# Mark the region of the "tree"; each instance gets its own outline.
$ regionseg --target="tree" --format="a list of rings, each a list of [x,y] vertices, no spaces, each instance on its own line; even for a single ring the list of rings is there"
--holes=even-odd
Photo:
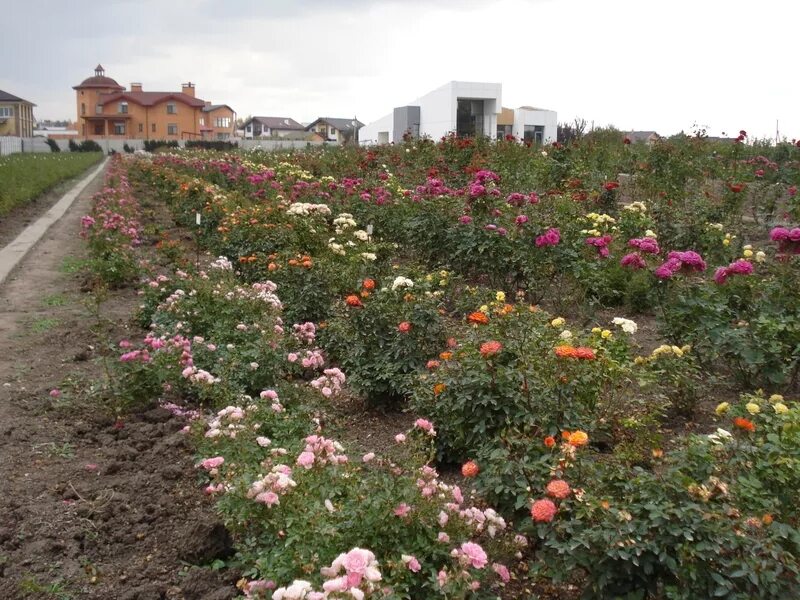
[[[564,144],[568,144],[583,137],[586,131],[587,121],[584,119],[576,117],[572,123],[559,123],[557,126],[557,142]]]

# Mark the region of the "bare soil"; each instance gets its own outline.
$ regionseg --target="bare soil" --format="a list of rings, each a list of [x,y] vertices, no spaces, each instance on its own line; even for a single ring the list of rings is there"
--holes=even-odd
[[[141,333],[129,321],[138,303],[134,289],[111,291],[97,312],[91,310],[83,279],[74,267],[86,258],[84,244],[78,236],[80,217],[88,211],[91,196],[102,185],[102,175],[96,178],[0,289],[0,482],[0,599],[224,600],[235,597],[237,572],[209,570],[209,564],[232,553],[231,539],[212,511],[212,502],[201,494],[190,449],[180,430],[184,424],[159,407],[150,407],[117,420],[90,392],[105,384],[104,360],[116,358],[105,343]],[[0,241],[12,240],[26,223],[58,199],[55,192],[3,219],[0,225]],[[59,398],[49,396],[53,388],[63,390]]]

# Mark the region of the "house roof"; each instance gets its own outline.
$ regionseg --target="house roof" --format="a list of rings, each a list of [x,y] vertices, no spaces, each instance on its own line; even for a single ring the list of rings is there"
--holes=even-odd
[[[175,100],[194,107],[205,107],[204,101],[180,92],[129,92],[124,91],[107,94],[100,94],[99,103],[102,104],[119,100],[128,100],[136,103],[142,106],[152,106],[168,100]]]
[[[233,112],[235,112],[229,105],[225,104],[210,104],[212,105],[207,105],[202,108],[203,112],[212,112],[218,109],[223,108],[227,108]]]
[[[20,102],[32,105],[33,106],[37,106],[30,102],[7,92],[0,90],[0,102]]]
[[[95,75],[84,80],[79,85],[73,86],[73,89],[90,88],[108,88],[124,90],[124,87],[118,84],[114,79],[105,76]]]
[[[654,131],[631,131],[624,134],[626,138],[627,136],[632,142],[644,141],[648,141],[653,135],[657,138],[661,136]]]
[[[324,122],[338,130],[344,131],[353,130],[353,123],[354,119],[350,118],[341,118],[319,117],[305,128],[310,129],[318,123],[320,122]],[[364,127],[364,123],[357,120],[356,121],[358,129]]]
[[[292,130],[304,130],[304,126],[291,118],[281,117],[254,116],[244,124],[245,128],[251,122],[256,121],[269,129]]]

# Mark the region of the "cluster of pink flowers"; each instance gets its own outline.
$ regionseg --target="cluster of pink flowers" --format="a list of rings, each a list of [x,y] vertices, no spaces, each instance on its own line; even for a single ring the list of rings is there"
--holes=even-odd
[[[371,551],[359,548],[354,548],[348,552],[340,554],[329,567],[322,568],[321,573],[327,580],[322,585],[324,592],[348,592],[357,600],[364,598],[364,587],[368,592],[373,590],[377,582],[381,581],[382,577],[376,557]]]
[[[660,249],[657,240],[651,237],[645,237],[641,238],[634,238],[628,241],[628,245],[631,247],[636,248],[641,252],[648,254],[660,254]]]
[[[544,234],[537,237],[535,241],[535,247],[555,246],[559,244],[560,240],[560,230],[557,228],[549,228]]]
[[[436,432],[432,423],[426,419],[418,418],[414,423],[414,427],[421,430],[430,436],[435,436]]]
[[[246,495],[247,497],[270,507],[279,504],[279,498],[295,488],[297,484],[292,478],[292,468],[284,464],[274,465],[269,474],[257,480],[250,485]]]
[[[465,523],[473,528],[477,534],[485,530],[492,539],[496,536],[497,531],[505,530],[506,526],[505,520],[492,508],[487,508],[483,510],[473,506],[468,508],[462,509],[458,512],[459,516]]]
[[[316,464],[321,465],[332,464],[334,465],[348,463],[348,457],[343,453],[344,449],[339,443],[317,435],[310,435],[305,440],[306,444],[296,461],[297,465],[307,469],[311,468]]]
[[[629,246],[637,249],[638,251],[627,254],[621,259],[620,264],[625,267],[636,269],[641,269],[648,268],[645,259],[641,254],[650,254],[655,255],[660,253],[660,248],[656,239],[649,237],[635,238],[628,241]]]
[[[306,350],[302,360],[297,353],[292,352],[287,355],[287,360],[292,363],[295,363],[299,360],[303,368],[308,369],[319,369],[323,367],[325,363],[324,355],[321,350],[317,349],[312,350]]]
[[[489,231],[494,231],[499,235],[504,236],[508,234],[507,230],[503,227],[499,227],[494,224],[488,224],[484,226],[484,230]]]
[[[285,410],[280,401],[278,395],[276,391],[271,389],[267,389],[260,392],[259,397],[263,400],[271,401],[271,409],[275,412],[279,413]]]
[[[333,397],[341,393],[346,379],[344,373],[338,368],[324,369],[323,375],[318,378],[311,381],[310,384],[313,388],[318,390],[327,398]]]
[[[654,271],[655,276],[661,279],[668,279],[680,272],[703,272],[706,268],[706,263],[698,253],[690,250],[688,251],[673,251],[669,253],[666,261]]]
[[[714,274],[714,281],[720,285],[724,284],[730,275],[749,275],[753,273],[753,267],[752,263],[744,259],[738,259],[726,267],[719,267]]]
[[[778,242],[780,252],[795,254],[800,254],[800,227],[797,227],[790,229],[783,227],[776,227],[770,231],[770,239],[773,241]]]
[[[611,242],[613,238],[609,235],[602,235],[604,236],[590,237],[586,238],[585,243],[595,247],[600,258],[607,258],[609,254],[608,246]]]
[[[235,438],[238,432],[244,428],[243,421],[246,413],[245,409],[237,406],[228,406],[217,413],[208,423],[208,429],[205,434],[205,437],[212,438],[223,436]]]
[[[310,345],[315,341],[316,333],[316,325],[312,322],[308,322],[301,324],[294,324],[292,327],[292,334],[301,344]]]

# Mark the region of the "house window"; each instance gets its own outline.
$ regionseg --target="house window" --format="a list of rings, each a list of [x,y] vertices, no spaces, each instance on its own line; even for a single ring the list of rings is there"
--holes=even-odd
[[[199,120],[199,124],[200,126],[204,126],[205,125],[205,121],[204,117],[200,117]]]
[[[13,117],[13,107],[0,107],[0,118],[8,118]]]
[[[230,127],[231,118],[227,117],[219,117],[215,119],[215,127],[222,128],[226,128]]]
[[[460,137],[469,137],[480,136],[484,134],[484,101],[480,100],[464,99],[460,98],[457,100],[456,133]]]
[[[540,125],[524,125],[524,141],[528,143],[532,143],[540,145],[543,143],[544,133],[544,126]]]
[[[86,113],[86,108],[85,103],[81,103],[81,115],[85,115]]]
[[[126,131],[125,123],[123,122],[115,122],[114,125],[114,135],[124,135]]]
[[[167,114],[177,114],[176,106],[175,103],[168,103],[167,106]]]
[[[141,133],[143,132],[143,125],[144,124],[140,123],[138,125],[138,132]]]
[[[102,114],[103,112],[103,105],[99,104],[96,104],[96,114]]]
[[[118,105],[118,113],[121,114],[127,114],[128,112],[128,103],[126,102],[120,102]]]
[[[157,124],[153,123],[151,125],[151,132],[154,133],[156,132],[156,125]]]
[[[249,133],[253,132],[252,131],[252,125],[248,125],[246,128],[246,131]]]
[[[96,122],[94,126],[94,134],[97,135],[104,135],[104,123],[102,122]]]
[[[178,127],[177,124],[172,123],[167,125],[167,134],[170,135],[177,135],[178,131]]]
[[[335,128],[331,127],[330,130],[330,136],[334,136],[336,135],[336,131]]]

